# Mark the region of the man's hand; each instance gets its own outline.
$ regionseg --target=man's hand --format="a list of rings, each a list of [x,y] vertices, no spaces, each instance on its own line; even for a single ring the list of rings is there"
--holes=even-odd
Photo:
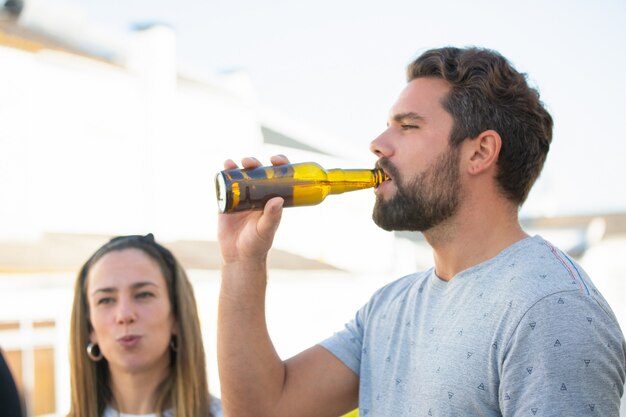
[[[283,199],[278,196],[269,200],[262,211],[252,211],[218,215],[218,237],[222,258],[224,264],[257,262],[264,262],[271,247],[276,232],[281,220]],[[242,168],[255,168],[262,165],[256,158],[247,157],[242,160]],[[270,161],[274,165],[282,165],[290,162],[284,155],[272,156]],[[224,164],[224,169],[232,169],[237,168],[236,163],[229,159]]]
[[[222,404],[226,414],[235,416],[272,417],[303,417],[336,416],[356,407],[358,398],[358,377],[335,356],[320,346],[315,346],[286,361],[282,361],[275,349],[268,333],[265,314],[265,297],[267,282],[267,256],[281,219],[283,198],[275,197],[267,202],[262,212],[248,211],[218,215],[218,235],[222,258],[220,299],[218,313],[218,335],[217,352],[222,394]],[[241,161],[244,168],[255,168],[262,164],[255,158],[246,158]],[[273,166],[289,163],[285,156],[275,156],[270,159]],[[233,169],[238,167],[232,160],[227,160],[224,165],[225,169]]]

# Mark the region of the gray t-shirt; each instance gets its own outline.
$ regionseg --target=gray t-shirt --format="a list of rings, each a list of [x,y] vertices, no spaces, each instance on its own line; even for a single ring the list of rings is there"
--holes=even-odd
[[[407,276],[381,288],[344,329],[321,343],[360,377],[359,408],[361,417],[431,416],[436,417],[509,416],[598,416],[617,417],[626,374],[626,344],[616,319],[608,305],[580,266],[541,237],[535,236],[520,241],[506,249],[494,258],[460,273],[448,282],[439,279],[433,270]]]

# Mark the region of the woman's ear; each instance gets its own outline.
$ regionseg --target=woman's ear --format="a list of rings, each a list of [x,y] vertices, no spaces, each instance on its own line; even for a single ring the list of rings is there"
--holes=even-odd
[[[499,134],[494,130],[487,130],[478,135],[476,138],[466,141],[469,145],[470,156],[468,162],[468,173],[472,175],[477,175],[495,168],[496,167],[498,158],[502,143],[502,140]]]
[[[93,329],[91,329],[89,335],[89,339],[92,344],[96,344],[98,343],[97,338]]]

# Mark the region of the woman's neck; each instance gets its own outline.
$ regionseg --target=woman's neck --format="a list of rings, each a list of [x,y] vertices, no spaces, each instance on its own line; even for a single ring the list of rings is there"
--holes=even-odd
[[[143,372],[133,373],[110,370],[110,377],[113,400],[111,405],[119,412],[130,414],[140,414],[156,413],[157,389],[167,377],[170,371],[169,367],[165,369],[153,369]]]

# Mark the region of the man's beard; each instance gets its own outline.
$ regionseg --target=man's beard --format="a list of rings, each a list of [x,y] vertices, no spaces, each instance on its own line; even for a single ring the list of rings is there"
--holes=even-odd
[[[384,230],[426,231],[448,219],[456,213],[459,202],[460,183],[459,174],[459,148],[453,146],[449,152],[441,156],[423,173],[405,182],[400,176],[396,168],[385,158],[379,161],[379,166],[386,170],[391,176],[397,188],[396,194],[386,202],[381,195],[377,195],[372,217],[375,223]]]

